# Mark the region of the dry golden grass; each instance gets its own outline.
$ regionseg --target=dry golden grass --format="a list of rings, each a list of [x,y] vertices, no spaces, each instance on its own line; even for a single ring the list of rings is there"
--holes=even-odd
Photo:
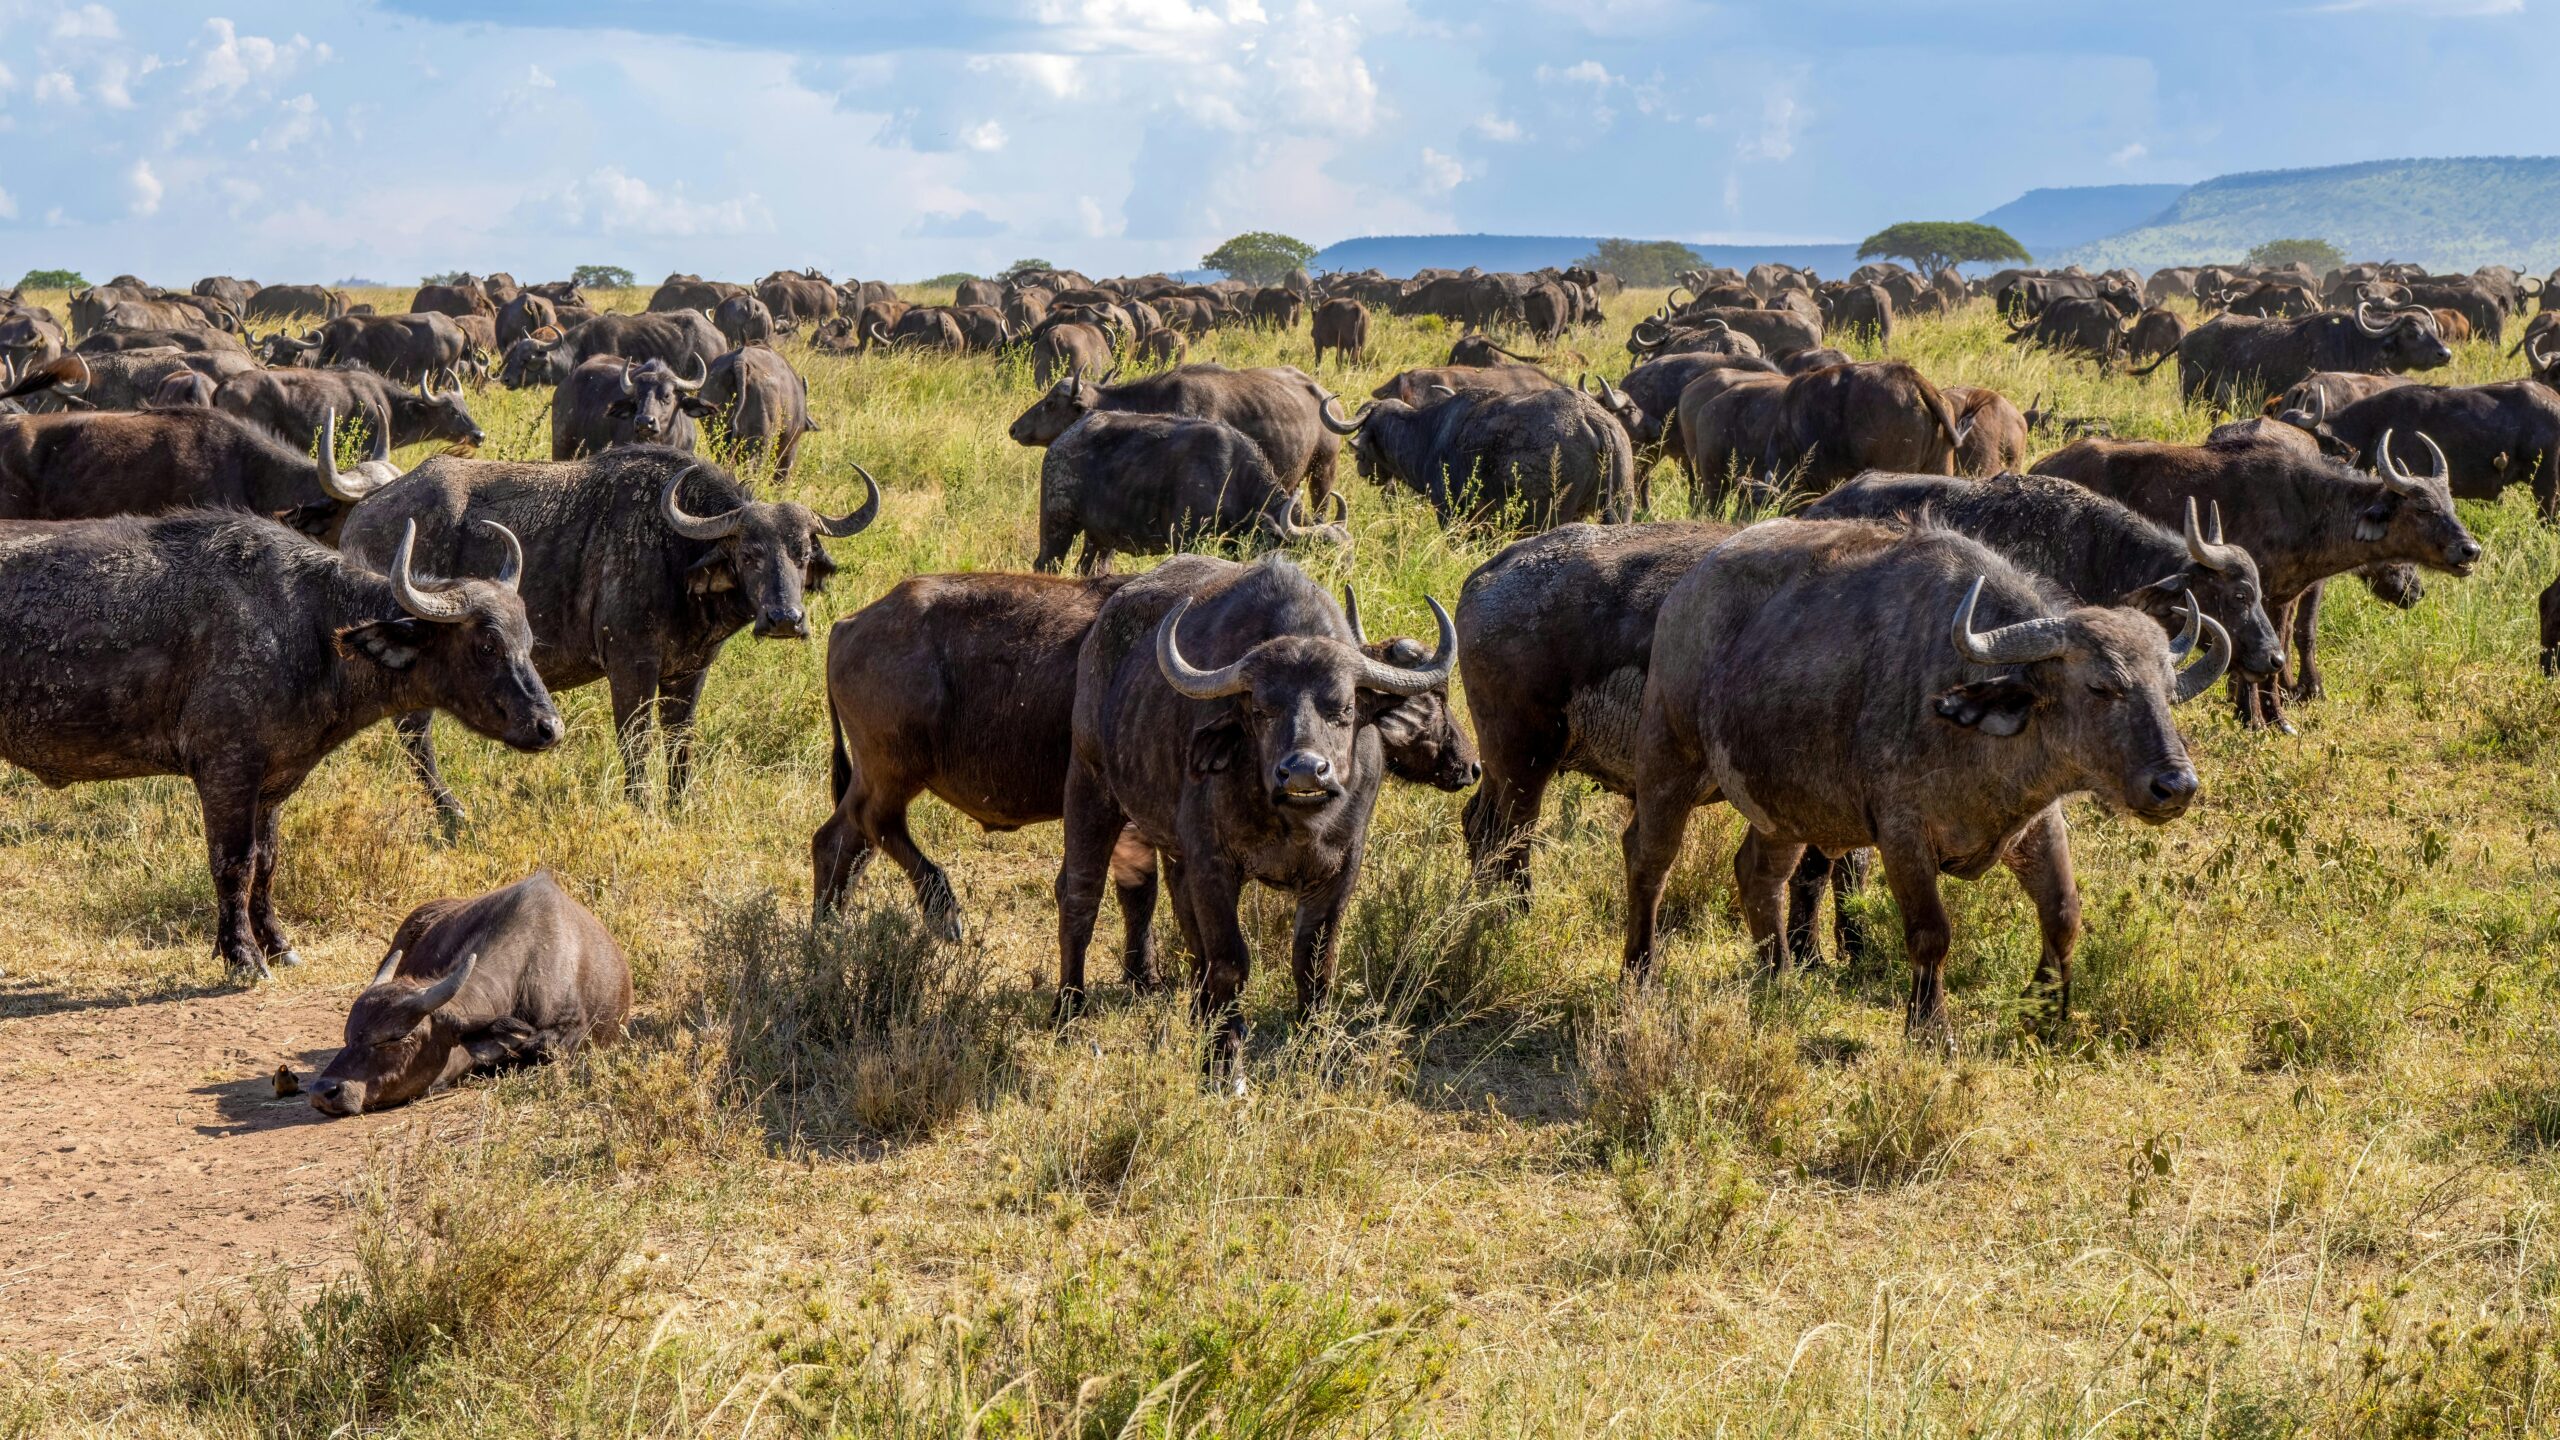
[[[2560,566],[2560,544],[2517,503],[2467,507],[2490,558],[2403,614],[2343,586],[2326,616],[2331,700],[2302,709],[2300,737],[2243,733],[2209,700],[2185,713],[2207,788],[2194,813],[2161,830],[2074,809],[2088,924],[2073,1029],[2046,1042],[2016,1016],[2036,945],[2031,912],[2006,879],[1952,886],[1957,1061],[1902,1050],[1896,977],[1750,985],[1725,878],[1734,818],[1702,817],[1680,875],[1662,993],[1629,1003],[1616,990],[1620,803],[1573,782],[1552,803],[1527,914],[1477,913],[1459,886],[1457,798],[1398,788],[1382,804],[1337,1006],[1301,1028],[1268,961],[1253,981],[1255,1092],[1240,1102],[1203,1092],[1182,1007],[1102,989],[1095,1014],[1058,1036],[1045,1026],[1054,832],[983,836],[928,801],[916,821],[975,921],[967,948],[934,961],[912,941],[905,884],[876,866],[844,932],[806,934],[807,838],[827,809],[820,647],[735,640],[711,679],[695,797],[672,815],[623,806],[601,692],[568,695],[569,743],[530,760],[443,727],[448,776],[477,819],[448,844],[377,727],[328,764],[287,811],[279,899],[315,964],[280,985],[349,984],[408,906],[556,868],[632,948],[645,1018],[631,1046],[474,1090],[482,1140],[381,1168],[386,1207],[334,1289],[235,1297],[134,1366],[66,1376],[30,1365],[0,1392],[0,1429],[25,1434],[2036,1435],[2551,1434],[2560,1078],[2551,1065],[2560,720],[2534,661],[2533,596]],[[860,458],[890,491],[815,617],[832,621],[912,572],[1025,564],[1038,457],[1003,438],[1033,389],[1021,366],[981,359],[795,356],[826,428],[805,446],[793,498],[844,508]],[[51,792],[0,775],[0,851],[19,900],[0,912],[0,1014],[218,984],[195,807],[168,780]],[[2009,349],[1981,308],[1896,341],[1932,377],[2049,394],[2131,436],[2200,437],[2167,372],[2140,382]],[[1374,630],[1414,633],[1499,539],[1438,532],[1423,505],[1357,483],[1354,556],[1306,555],[1321,577],[1357,580]],[[1348,395],[1445,352],[1445,331],[1389,320],[1371,363],[1327,380]],[[474,397],[497,454],[541,454],[540,395]],[[1306,364],[1306,338],[1233,332],[1196,358]],[[1615,375],[1635,295],[1579,347]],[[1287,911],[1267,895],[1247,907],[1259,954],[1274,955]],[[2475,343],[2442,380],[2502,378],[2511,362]]]

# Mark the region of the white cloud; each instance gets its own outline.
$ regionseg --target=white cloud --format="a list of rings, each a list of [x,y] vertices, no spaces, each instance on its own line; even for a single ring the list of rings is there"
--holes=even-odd
[[[1112,238],[1124,233],[1126,226],[1125,217],[1107,215],[1101,203],[1094,196],[1078,196],[1076,209],[1085,237],[1096,239]]]
[[[696,202],[687,198],[681,185],[662,190],[616,166],[606,166],[553,192],[531,196],[527,204],[538,215],[557,223],[591,228],[601,234],[684,237],[741,234],[772,229],[772,215],[754,192],[722,201]]]
[[[1539,83],[1548,85],[1561,84],[1585,84],[1597,89],[1604,89],[1616,83],[1619,79],[1597,60],[1587,59],[1561,69],[1542,64],[1534,72]]]
[[[124,110],[133,108],[134,104],[128,85],[131,73],[129,66],[121,59],[112,58],[101,62],[93,76],[91,90],[95,100],[111,109]]]
[[[68,104],[76,103],[79,97],[76,83],[68,73],[54,69],[39,76],[33,88],[33,98],[41,103]]]
[[[0,94],[4,94],[11,89],[15,87],[16,79],[14,72],[4,63],[0,63]]]
[[[1522,127],[1515,121],[1496,114],[1488,113],[1478,118],[1471,127],[1474,133],[1484,138],[1503,143],[1519,142],[1523,135]]]
[[[2136,140],[2109,154],[2108,163],[2112,166],[2120,168],[2128,166],[2148,155],[2147,145]]]
[[[532,64],[528,66],[527,84],[535,88],[544,89],[557,89],[557,81],[538,64]]]
[[[283,77],[308,58],[326,59],[329,51],[298,34],[281,44],[268,37],[239,34],[232,20],[213,16],[203,25],[204,43],[195,62],[197,72],[186,88],[192,94],[230,96],[253,82]]]
[[[1007,132],[999,120],[989,119],[964,130],[960,137],[962,144],[972,151],[991,152],[1003,149],[1007,141]]]
[[[1422,149],[1420,157],[1420,184],[1425,193],[1446,194],[1471,177],[1470,167],[1462,160],[1427,146]]]
[[[140,217],[148,217],[158,212],[165,193],[165,187],[155,174],[147,161],[137,160],[128,173],[127,179],[130,195],[129,214]]]
[[[67,9],[57,14],[49,31],[51,38],[57,41],[74,40],[112,40],[120,37],[120,29],[115,14],[102,5],[92,3]]]
[[[1763,122],[1759,132],[1737,143],[1736,153],[1741,159],[1780,162],[1790,159],[1794,153],[1794,134],[1803,114],[1792,94],[1776,92],[1769,96],[1764,106]]]

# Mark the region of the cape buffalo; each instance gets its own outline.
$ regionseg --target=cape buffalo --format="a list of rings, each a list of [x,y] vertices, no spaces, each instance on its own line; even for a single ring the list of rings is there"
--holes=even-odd
[[[322,436],[332,415],[360,420],[378,459],[394,448],[439,440],[475,446],[486,440],[458,388],[442,394],[415,392],[372,371],[349,366],[315,370],[253,370],[228,377],[215,389],[211,403],[262,428],[291,447],[308,450]]]
[[[329,322],[320,330],[319,364],[354,363],[407,383],[424,384],[439,376],[459,372],[467,344],[465,334],[450,316],[439,314],[408,314],[387,316],[348,315]]]
[[[370,570],[269,520],[235,513],[193,511],[65,525],[11,525],[0,534],[0,756],[51,786],[169,774],[190,778],[200,798],[217,902],[216,949],[236,973],[264,976],[268,962],[298,963],[271,906],[281,807],[315,766],[354,734],[389,714],[438,708],[519,750],[538,751],[557,743],[563,726],[531,661],[532,635],[516,588],[525,568],[511,535],[489,526],[497,578],[431,583],[413,573],[414,532],[405,532],[380,570]]]
[[[2218,413],[2253,411],[2269,395],[2285,390],[2316,370],[2396,372],[2429,369],[2449,363],[2451,356],[2430,313],[2416,306],[2377,315],[2369,304],[2359,304],[2352,313],[2326,312],[2295,320],[2219,316],[2187,333],[2177,348],[2182,395],[2190,401],[2202,398]],[[2167,360],[2167,356],[2130,373],[2145,376]]]
[[[620,1038],[633,1001],[627,958],[600,920],[564,890],[549,872],[541,871],[516,884],[469,899],[433,899],[411,911],[394,933],[387,954],[346,1018],[343,1047],[308,1085],[309,1103],[324,1115],[343,1116],[395,1107],[467,1074],[550,1060]]]
[[[599,355],[581,362],[558,387],[552,406],[552,458],[567,460],[621,446],[662,445],[690,453],[696,440],[694,420],[716,413],[698,394],[707,380],[707,365],[687,381],[657,358],[638,364],[626,358]]]
[[[1454,632],[1446,612],[1430,602],[1440,630],[1436,653],[1418,665],[1396,665],[1366,654],[1340,608],[1296,567],[1274,556],[1246,567],[1203,557],[1179,557],[1121,587],[1107,599],[1079,655],[1070,764],[1063,802],[1064,852],[1059,874],[1060,1012],[1071,1016],[1082,1006],[1085,959],[1105,880],[1127,824],[1161,854],[1181,931],[1196,961],[1195,1015],[1215,1028],[1209,1064],[1212,1075],[1232,1075],[1240,1093],[1244,1022],[1238,1003],[1252,959],[1238,916],[1243,886],[1258,881],[1297,897],[1292,965],[1301,1011],[1319,1004],[1326,992],[1384,767],[1379,719],[1406,699],[1444,686],[1457,659]]]
[[[1563,382],[1531,365],[1504,363],[1482,366],[1453,365],[1408,369],[1389,377],[1372,390],[1372,399],[1392,399],[1417,408],[1431,403],[1438,391],[1479,391],[1514,394],[1561,387]]]
[[[760,345],[733,350],[715,361],[696,398],[716,412],[723,411],[723,453],[734,466],[769,452],[773,455],[773,478],[777,483],[789,479],[802,435],[818,428],[809,411],[806,382],[779,353]]]
[[[842,519],[823,517],[798,504],[756,502],[746,485],[680,451],[637,445],[577,461],[549,463],[432,458],[355,509],[340,539],[349,556],[378,565],[407,526],[415,525],[423,552],[454,569],[486,557],[489,529],[470,522],[492,519],[520,532],[536,559],[523,600],[534,638],[534,661],[548,684],[563,691],[606,679],[625,768],[626,793],[635,803],[644,797],[651,714],[664,728],[670,796],[681,796],[691,776],[691,721],[709,667],[728,637],[749,624],[758,638],[805,638],[804,593],[821,589],[836,567],[820,542],[857,534],[879,514],[880,492],[862,467],[869,499]],[[400,718],[401,735],[438,810],[457,818],[462,809],[437,772],[428,713],[419,709]]]
[[[1312,323],[1315,367],[1321,368],[1326,350],[1334,350],[1337,364],[1362,362],[1366,357],[1368,348],[1369,318],[1367,309],[1355,298],[1335,298],[1323,302],[1315,311]]]
[[[1099,326],[1075,321],[1044,321],[1033,331],[1030,344],[1031,369],[1035,383],[1046,387],[1062,377],[1078,378],[1087,373],[1102,375],[1101,384],[1108,384],[1117,368],[1111,339]]]
[[[1105,411],[1181,414],[1222,421],[1249,436],[1263,451],[1274,473],[1292,485],[1305,480],[1311,505],[1322,509],[1333,491],[1339,442],[1319,415],[1322,393],[1305,371],[1286,365],[1233,371],[1214,364],[1193,364],[1109,386],[1073,375],[1060,380],[1013,422],[1008,434],[1018,445],[1048,446],[1088,412]]]
[[[328,538],[349,507],[398,474],[386,461],[364,461],[342,476],[334,458],[334,416],[325,417],[317,457],[287,447],[256,426],[224,410],[191,407],[161,411],[76,413],[23,417],[0,429],[0,519],[69,520],[203,508],[235,509],[282,520],[303,533]]]
[[[1912,979],[1905,1024],[1913,1034],[1947,1033],[1942,976],[1951,927],[1937,891],[1941,872],[1969,879],[2005,863],[2035,900],[2043,943],[2031,994],[2068,1013],[2070,955],[2081,925],[2059,800],[2085,790],[2156,825],[2184,813],[2200,786],[2169,709],[2214,682],[2229,659],[2229,638],[2198,610],[2175,643],[2137,612],[2070,603],[1978,541],[1941,530],[1845,521],[1774,520],[1732,537],[1685,575],[1664,601],[1637,729],[1634,818],[1626,833],[1628,908],[1625,969],[1639,979],[1652,967],[1661,890],[1696,805],[1728,799],[1750,827],[1733,867],[1747,930],[1770,966],[1782,964],[1787,881],[1808,845],[1831,855],[1876,846],[1901,914]],[[2180,673],[2179,664],[2201,647],[2212,657]]]
[[[1034,569],[1055,572],[1080,538],[1079,574],[1108,573],[1114,553],[1150,554],[1182,549],[1203,539],[1232,537],[1268,547],[1319,538],[1347,548],[1351,538],[1340,524],[1322,525],[1301,517],[1295,487],[1283,484],[1250,438],[1222,422],[1187,416],[1098,412],[1085,417],[1049,446],[1042,459],[1039,507],[1040,542]]]
[[[2455,498],[2494,501],[2509,485],[2530,484],[2539,515],[2560,522],[2560,394],[2536,380],[2516,380],[2475,386],[2401,385],[2384,389],[2327,414],[2327,429],[2361,458],[2370,458],[2382,435],[2393,430],[2421,433],[2437,443],[2450,467],[2449,486]]]
[[[1328,404],[1319,417],[1329,430],[1352,437],[1356,468],[1365,479],[1403,486],[1429,501],[1442,526],[1476,518],[1539,530],[1597,514],[1614,523],[1631,518],[1637,502],[1631,444],[1616,416],[1588,394],[1569,388],[1551,387],[1517,394],[1472,390],[1438,395],[1419,408],[1393,400],[1372,401],[1355,422],[1338,419]]]
[[[344,292],[314,285],[275,285],[262,287],[247,300],[242,312],[247,321],[291,320],[308,318],[335,319],[345,313],[349,302]]]

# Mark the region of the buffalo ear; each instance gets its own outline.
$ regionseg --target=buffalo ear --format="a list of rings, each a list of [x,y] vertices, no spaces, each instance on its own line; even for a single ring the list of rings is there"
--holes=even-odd
[[[1196,778],[1229,769],[1241,755],[1247,739],[1246,730],[1239,715],[1231,707],[1193,730],[1188,749],[1188,770]]]
[[[736,589],[736,578],[727,546],[722,544],[689,567],[686,576],[686,587],[689,593],[702,595],[725,592]]]
[[[2127,593],[2121,603],[2156,617],[2178,609],[2186,600],[2191,589],[2192,577],[2183,571],[2171,574]]]
[[[2005,738],[2019,734],[2041,701],[2039,693],[2020,676],[2015,673],[1957,686],[1933,698],[1932,707],[1939,717],[1961,726],[1976,728],[1988,735]]]
[[[414,617],[402,616],[341,628],[334,636],[340,653],[350,658],[360,656],[391,670],[404,671],[412,667],[420,656],[429,623]]]
[[[541,1058],[543,1047],[539,1034],[526,1022],[513,1016],[505,1016],[459,1037],[461,1044],[471,1057],[475,1068],[493,1068]]]
[[[687,414],[698,419],[711,417],[717,413],[717,406],[711,403],[695,397],[688,397],[679,402],[680,408]]]
[[[1360,697],[1365,719],[1379,730],[1380,740],[1389,748],[1410,744],[1420,737],[1433,721],[1438,695],[1428,691],[1409,697],[1392,696],[1362,690]]]
[[[2392,518],[2400,507],[2400,497],[2395,493],[2387,493],[2360,513],[2353,537],[2361,543],[2373,543],[2382,539]]]

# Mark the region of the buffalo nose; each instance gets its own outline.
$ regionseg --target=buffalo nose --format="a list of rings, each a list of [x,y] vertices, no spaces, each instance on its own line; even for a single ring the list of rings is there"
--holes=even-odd
[[[1301,786],[1309,782],[1322,782],[1330,779],[1334,769],[1331,761],[1322,755],[1302,751],[1286,756],[1275,768],[1274,781],[1285,788]]]
[[[760,615],[755,627],[755,634],[761,638],[805,638],[808,633],[805,613],[798,608],[769,611]]]
[[[2150,795],[2155,804],[2162,807],[2182,806],[2192,799],[2199,787],[2199,780],[2192,769],[2182,765],[2153,775],[2149,785]]]
[[[476,428],[468,433],[467,443],[474,446],[479,446],[485,442],[485,432]]]
[[[565,733],[565,725],[560,716],[556,712],[539,715],[532,728],[536,748],[548,748],[561,740]]]
[[[2477,560],[2482,552],[2482,546],[2474,539],[2466,538],[2453,547],[2452,553],[2455,563],[2467,565]]]

